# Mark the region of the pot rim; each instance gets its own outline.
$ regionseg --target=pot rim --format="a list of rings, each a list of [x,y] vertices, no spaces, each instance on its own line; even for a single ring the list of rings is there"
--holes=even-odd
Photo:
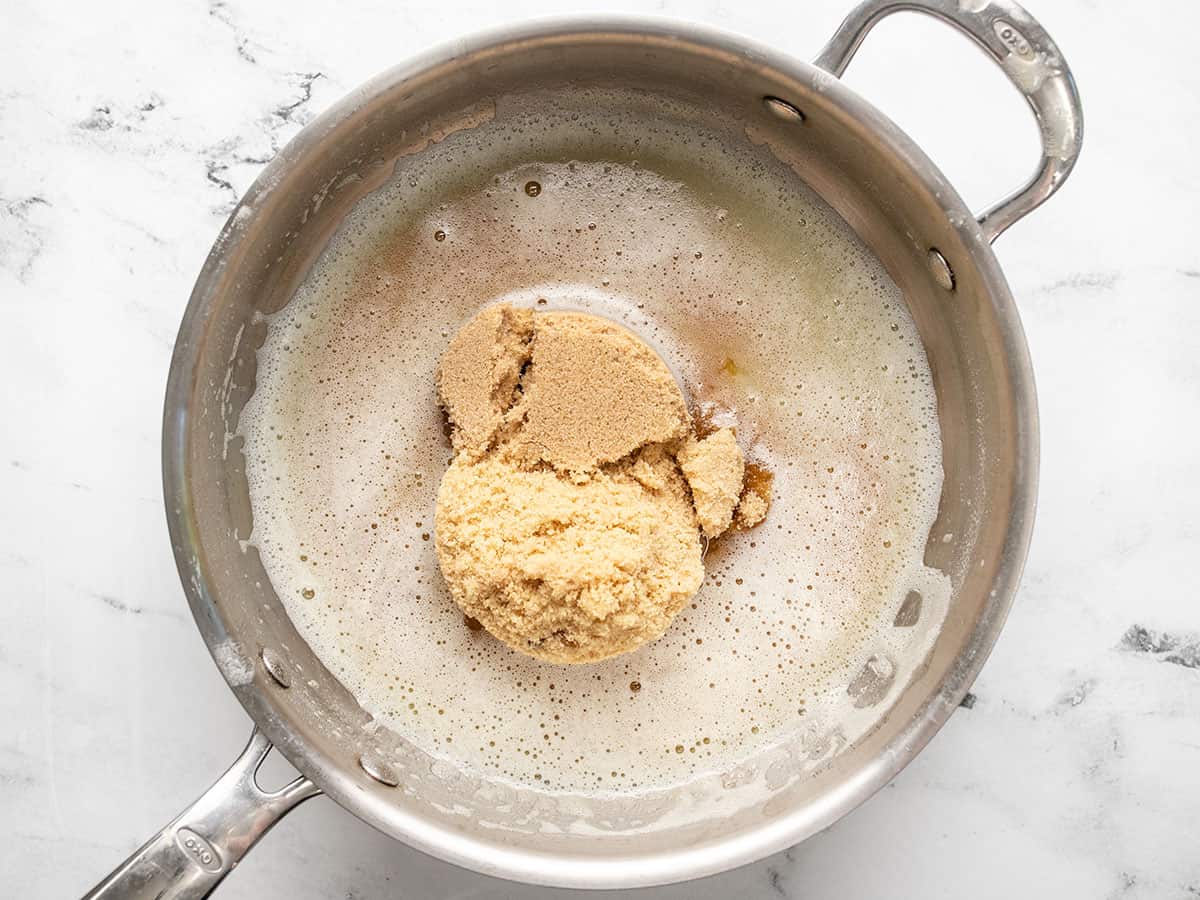
[[[342,806],[386,834],[435,857],[489,875],[537,885],[598,889],[642,887],[695,879],[744,865],[795,845],[826,828],[865,801],[898,774],[932,738],[956,708],[987,659],[1011,606],[1030,540],[1036,500],[1038,432],[1035,392],[1028,350],[1015,304],[997,261],[972,214],[938,168],[904,132],[867,101],[824,70],[743,37],[703,25],[660,17],[613,15],[542,17],[453,40],[381,73],[350,92],[308,125],[268,164],[231,213],[200,272],[180,326],[167,383],[163,433],[163,481],[168,523],[176,562],[195,621],[217,665],[247,712],[294,766]],[[609,34],[736,54],[797,83],[816,86],[835,101],[840,111],[871,132],[944,208],[987,288],[1002,332],[1018,423],[1014,499],[1001,559],[984,611],[956,663],[919,712],[878,756],[816,801],[737,834],[697,846],[619,859],[604,859],[529,851],[479,840],[425,820],[357,787],[343,769],[298,735],[270,693],[245,680],[245,665],[253,660],[215,651],[237,637],[227,632],[207,582],[194,519],[186,458],[190,408],[196,365],[203,348],[203,323],[228,261],[258,205],[294,161],[319,150],[327,132],[358,111],[363,102],[435,67],[531,40],[594,38]]]

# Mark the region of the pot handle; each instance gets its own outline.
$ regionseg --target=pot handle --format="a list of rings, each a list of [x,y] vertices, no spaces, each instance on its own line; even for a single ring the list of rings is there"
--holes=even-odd
[[[276,792],[265,792],[256,784],[256,774],[273,745],[256,727],[246,748],[225,774],[189,807],[84,896],[84,900],[196,900],[207,896],[266,832],[289,811],[303,801],[320,793],[315,785],[302,775]]]
[[[1078,158],[1082,141],[1083,119],[1079,95],[1072,74],[1056,45],[1038,22],[1012,0],[864,0],[847,17],[813,63],[840,78],[869,30],[886,16],[899,11],[916,11],[941,19],[968,36],[991,56],[1025,97],[1039,125],[1043,154],[1037,171],[1028,183],[977,218],[984,237],[990,244],[1011,225],[1040,205],[1063,184]]]

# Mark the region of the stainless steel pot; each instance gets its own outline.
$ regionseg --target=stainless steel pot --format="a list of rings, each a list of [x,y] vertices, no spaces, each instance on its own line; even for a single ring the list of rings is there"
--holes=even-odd
[[[199,277],[180,330],[169,376],[164,419],[164,485],[169,524],[178,567],[197,624],[226,680],[257,725],[247,749],[213,787],[97,887],[89,897],[198,897],[207,894],[278,819],[301,801],[323,791],[363,820],[420,850],[488,874],[548,885],[607,888],[669,883],[729,869],[795,844],[837,820],[898,774],[948,718],[981,668],[1011,604],[1029,539],[1035,502],[1037,426],[1033,381],[1019,318],[989,243],[1061,186],[1080,152],[1082,122],[1078,96],[1066,63],[1040,25],[1010,0],[867,0],[851,13],[812,65],[691,25],[602,20],[524,26],[461,43],[379,77],[348,96],[302,132],[265,170],[228,220]],[[947,573],[954,584],[950,613],[929,658],[878,728],[823,769],[750,810],[706,822],[588,837],[482,828],[464,797],[472,787],[413,763],[414,750],[386,733],[363,731],[367,716],[300,638],[276,598],[255,551],[242,549],[252,519],[235,421],[254,385],[255,353],[266,329],[260,314],[283,306],[349,208],[385,178],[393,160],[433,137],[467,126],[480,101],[526,86],[563,87],[579,82],[639,88],[745,120],[770,138],[772,148],[857,232],[902,289],[924,341],[938,393],[946,482],[935,532],[959,536],[953,544],[930,541],[926,561]],[[1023,93],[1040,124],[1043,154],[1033,179],[1004,201],[976,218],[926,156],[897,127],[837,80],[872,25],[898,9],[928,13],[956,27],[983,48]],[[254,784],[255,771],[273,744],[304,774],[284,789],[268,794]],[[516,795],[481,801],[514,804],[537,817],[540,801]]]

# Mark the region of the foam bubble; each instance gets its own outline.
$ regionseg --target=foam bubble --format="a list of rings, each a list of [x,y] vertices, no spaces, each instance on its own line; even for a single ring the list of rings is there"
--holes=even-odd
[[[369,713],[433,754],[480,773],[558,791],[637,792],[697,778],[801,733],[813,747],[851,742],[875,725],[927,652],[945,613],[948,581],[921,564],[943,479],[935,393],[922,346],[896,286],[843,222],[762,149],[705,129],[668,104],[594,91],[565,103],[537,96],[501,101],[495,119],[399,161],[394,179],[357,206],[289,305],[272,317],[258,360],[257,389],[241,418],[254,516],[252,542],[299,632]],[[463,620],[438,573],[432,534],[436,488],[450,456],[432,376],[447,339],[484,304],[501,299],[542,308],[581,309],[620,321],[661,352],[695,401],[737,421],[742,445],[775,473],[772,510],[760,528],[715,542],[707,552],[705,584],[662,639],[633,653],[595,665],[561,667],[520,656]],[[896,626],[897,614],[914,591],[922,598],[915,622]]]

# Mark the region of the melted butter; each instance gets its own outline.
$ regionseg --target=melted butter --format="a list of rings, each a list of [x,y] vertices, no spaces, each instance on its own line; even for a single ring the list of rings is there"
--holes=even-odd
[[[258,361],[257,391],[241,416],[257,546],[273,586],[306,642],[376,720],[457,767],[551,791],[636,793],[722,771],[782,740],[844,745],[871,729],[927,653],[945,611],[946,579],[921,564],[943,479],[934,390],[921,343],[896,286],[843,222],[761,149],[700,128],[684,113],[642,98],[596,94],[564,108],[545,96],[501,102],[494,120],[452,135],[399,162],[394,180],[359,203],[292,301],[272,318]],[[771,494],[771,510],[760,527],[716,541],[706,557],[706,583],[663,638],[628,655],[591,666],[561,667],[520,656],[464,621],[442,582],[430,536],[436,487],[449,457],[432,377],[448,338],[484,304],[498,301],[595,312],[620,322],[656,348],[687,387],[701,420],[716,428],[732,416],[741,443],[764,468],[750,482]],[[849,691],[869,660],[886,659],[895,673],[892,688],[867,705]],[[892,626],[906,597],[916,590],[924,598],[916,625]]]

